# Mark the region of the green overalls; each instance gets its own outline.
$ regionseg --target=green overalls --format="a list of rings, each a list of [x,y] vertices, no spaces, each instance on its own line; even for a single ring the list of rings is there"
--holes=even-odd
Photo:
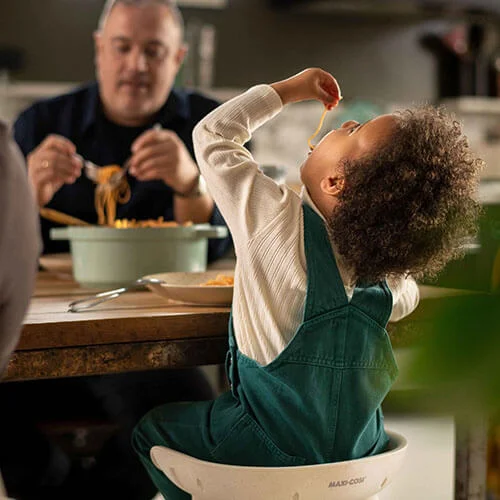
[[[348,301],[323,221],[312,209],[304,205],[304,237],[308,280],[306,301],[303,321],[290,343],[269,365],[262,366],[238,351],[231,320],[229,327],[229,351],[225,364],[232,389],[212,402],[169,404],[149,412],[136,428],[132,442],[158,488],[168,500],[189,499],[189,495],[176,488],[150,461],[149,452],[153,445],[163,445],[204,460],[237,465],[270,466],[289,466],[349,460],[379,453],[385,449],[388,439],[384,430],[381,404],[398,373],[385,327],[392,309],[392,295],[385,282],[366,287],[356,287],[352,299]]]

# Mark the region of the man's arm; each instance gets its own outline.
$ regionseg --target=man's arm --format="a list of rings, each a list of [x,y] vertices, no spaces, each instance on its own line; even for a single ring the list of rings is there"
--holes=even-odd
[[[19,338],[21,325],[33,289],[40,246],[40,241],[38,219],[32,192],[27,179],[26,169],[19,149],[11,137],[5,125],[0,124],[0,260],[2,264],[0,268],[0,375],[5,370],[10,355],[17,344]]]

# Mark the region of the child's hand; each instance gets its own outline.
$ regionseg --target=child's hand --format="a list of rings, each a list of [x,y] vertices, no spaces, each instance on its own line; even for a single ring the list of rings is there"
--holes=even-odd
[[[285,80],[274,83],[271,85],[279,95],[284,105],[290,103],[313,99],[321,101],[329,109],[335,107],[342,98],[339,86],[335,78],[329,73],[319,68],[309,68]]]

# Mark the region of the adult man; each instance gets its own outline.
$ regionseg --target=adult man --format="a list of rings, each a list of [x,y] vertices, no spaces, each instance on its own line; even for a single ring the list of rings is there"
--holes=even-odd
[[[183,41],[183,27],[181,15],[171,0],[108,0],[101,17],[98,30],[94,35],[98,84],[87,85],[67,95],[36,104],[22,114],[15,124],[15,137],[28,161],[29,176],[35,188],[39,205],[53,208],[91,222],[97,221],[94,205],[94,184],[83,174],[80,156],[99,165],[116,164],[122,165],[130,158],[129,181],[132,192],[130,202],[117,206],[117,218],[147,219],[163,216],[166,220],[225,223],[210,197],[201,187],[199,173],[193,157],[191,132],[195,124],[217,106],[216,102],[196,93],[171,88],[187,51]],[[42,231],[45,253],[67,251],[67,242],[50,241],[49,232],[52,223],[42,219]],[[219,256],[229,247],[227,240],[214,240],[209,243],[209,260]]]
[[[99,165],[116,164],[122,165],[130,158],[128,179],[132,193],[130,201],[117,207],[117,218],[147,219],[162,216],[167,220],[224,223],[209,194],[204,191],[193,156],[191,134],[194,125],[216,106],[216,102],[198,94],[171,89],[186,51],[183,41],[182,17],[171,0],[107,0],[95,37],[96,62],[98,83],[85,86],[70,94],[36,104],[23,113],[15,124],[15,137],[27,159],[29,177],[34,187],[39,206],[47,206],[92,222],[97,219],[94,204],[94,185],[85,175],[80,156]],[[75,467],[55,444],[41,435],[33,467],[25,454],[18,459],[23,466],[4,476],[10,493],[17,498],[94,498],[120,498],[148,500],[154,495],[154,489],[130,447],[130,432],[137,420],[149,409],[166,401],[206,399],[212,396],[211,388],[199,371],[164,370],[145,373],[22,383],[0,388],[0,400],[8,401],[13,415],[23,415],[22,428],[15,432],[16,419],[12,417],[2,428],[7,429],[0,448],[7,450],[6,441],[12,445],[11,463],[16,450],[22,449],[24,430],[35,421],[72,420],[77,417],[106,418],[119,429],[106,443],[93,462],[85,462],[85,467]],[[49,239],[50,222],[42,220],[42,232],[45,252],[66,251],[66,247]],[[228,247],[228,240],[209,243],[209,260],[218,256]],[[34,394],[39,394],[45,404],[34,406]]]

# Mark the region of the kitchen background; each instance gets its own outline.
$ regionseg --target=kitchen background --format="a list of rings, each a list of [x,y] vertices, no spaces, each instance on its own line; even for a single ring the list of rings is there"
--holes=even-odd
[[[487,160],[480,196],[489,203],[500,204],[499,183],[490,180],[500,178],[500,96],[500,51],[500,0],[178,0],[187,24],[186,34],[190,45],[190,55],[179,77],[179,83],[200,89],[223,100],[254,84],[279,80],[309,66],[319,66],[333,72],[341,86],[345,101],[329,116],[323,132],[349,118],[364,120],[376,114],[419,103],[445,103],[463,121],[474,148]],[[0,118],[10,121],[33,100],[54,95],[94,77],[92,37],[104,0],[0,0]],[[445,416],[398,416],[388,413],[387,425],[413,440],[411,455],[398,481],[381,498],[402,499],[452,500],[453,496],[455,436],[453,418]],[[297,168],[307,152],[307,139],[316,128],[323,108],[315,102],[294,105],[258,132],[253,143],[253,151],[260,163],[283,166],[285,179],[293,184],[298,181]],[[500,484],[500,443],[497,436],[489,473],[496,485]]]
[[[436,103],[446,96],[498,93],[493,70],[497,54],[500,63],[500,0],[494,0],[350,0],[181,0],[179,4],[187,24],[186,35],[192,49],[178,82],[201,89],[223,100],[256,83],[275,81],[309,66],[320,66],[331,71],[340,82],[345,99],[339,109],[329,115],[324,131],[347,118],[364,120],[379,113],[408,105],[428,102]],[[10,121],[34,99],[64,91],[78,83],[92,79],[94,74],[92,37],[104,0],[0,0],[0,67],[12,68],[3,72],[0,87],[0,117]],[[322,109],[318,103],[308,103],[290,108],[256,136],[253,152],[262,163],[283,164],[288,181],[297,182],[297,167],[307,151],[306,139],[316,127]],[[473,143],[489,160],[485,177],[500,177],[500,162],[495,159],[500,148],[500,131],[497,125],[500,114],[500,104],[494,99],[477,98],[448,102],[450,108],[460,113]],[[474,78],[475,63],[484,81],[459,83],[459,78]]]

